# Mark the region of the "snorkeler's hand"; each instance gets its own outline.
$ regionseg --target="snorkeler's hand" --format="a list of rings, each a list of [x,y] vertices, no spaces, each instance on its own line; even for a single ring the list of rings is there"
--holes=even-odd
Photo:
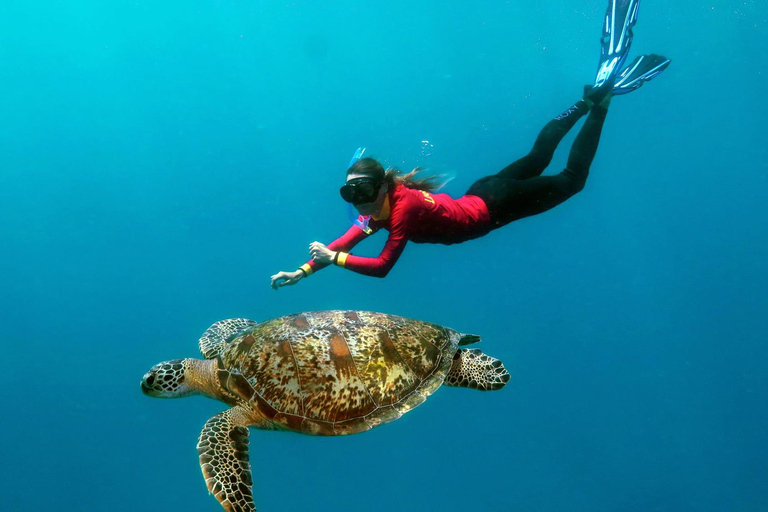
[[[304,277],[304,273],[300,270],[289,272],[281,271],[271,277],[271,287],[276,290],[280,287],[288,285],[294,285]]]
[[[315,262],[323,264],[331,264],[336,254],[336,252],[329,249],[323,244],[319,242],[315,241],[309,245],[309,251],[312,258]]]

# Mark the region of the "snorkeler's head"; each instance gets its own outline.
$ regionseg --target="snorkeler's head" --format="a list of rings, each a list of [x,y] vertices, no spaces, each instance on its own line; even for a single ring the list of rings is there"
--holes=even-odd
[[[352,164],[347,171],[346,184],[340,188],[340,194],[345,201],[356,206],[371,203],[377,200],[381,187],[384,183],[386,174],[384,169],[379,162],[371,158],[361,158]]]
[[[347,180],[351,176],[360,177],[364,176],[369,177],[375,180],[383,182],[385,178],[385,170],[381,164],[375,159],[366,157],[367,158],[361,158],[354,162],[347,170]]]

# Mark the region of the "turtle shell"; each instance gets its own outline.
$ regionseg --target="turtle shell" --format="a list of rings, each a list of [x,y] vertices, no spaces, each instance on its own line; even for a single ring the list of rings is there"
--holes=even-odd
[[[358,433],[395,419],[420,404],[442,384],[449,370],[461,336],[458,332],[433,324],[381,313],[354,311],[321,311],[281,317],[241,330],[226,346],[218,358],[218,378],[222,387],[237,399],[246,401],[279,428],[317,435],[337,435]]]

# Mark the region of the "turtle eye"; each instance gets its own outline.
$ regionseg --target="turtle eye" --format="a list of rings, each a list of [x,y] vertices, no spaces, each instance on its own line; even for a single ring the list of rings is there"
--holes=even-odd
[[[147,380],[145,381],[148,386],[153,386],[155,380],[155,376],[153,375],[151,375],[145,379]]]

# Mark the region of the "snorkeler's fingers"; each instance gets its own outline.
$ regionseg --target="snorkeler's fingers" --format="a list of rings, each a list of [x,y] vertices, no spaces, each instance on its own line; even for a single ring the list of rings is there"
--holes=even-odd
[[[283,271],[281,271],[276,274],[271,276],[271,287],[276,290],[278,290],[276,289],[284,284],[279,281],[281,281],[287,279],[287,273]]]
[[[322,243],[317,241],[313,241],[309,246],[309,250],[312,251],[318,251],[324,249],[325,249],[326,246]]]

